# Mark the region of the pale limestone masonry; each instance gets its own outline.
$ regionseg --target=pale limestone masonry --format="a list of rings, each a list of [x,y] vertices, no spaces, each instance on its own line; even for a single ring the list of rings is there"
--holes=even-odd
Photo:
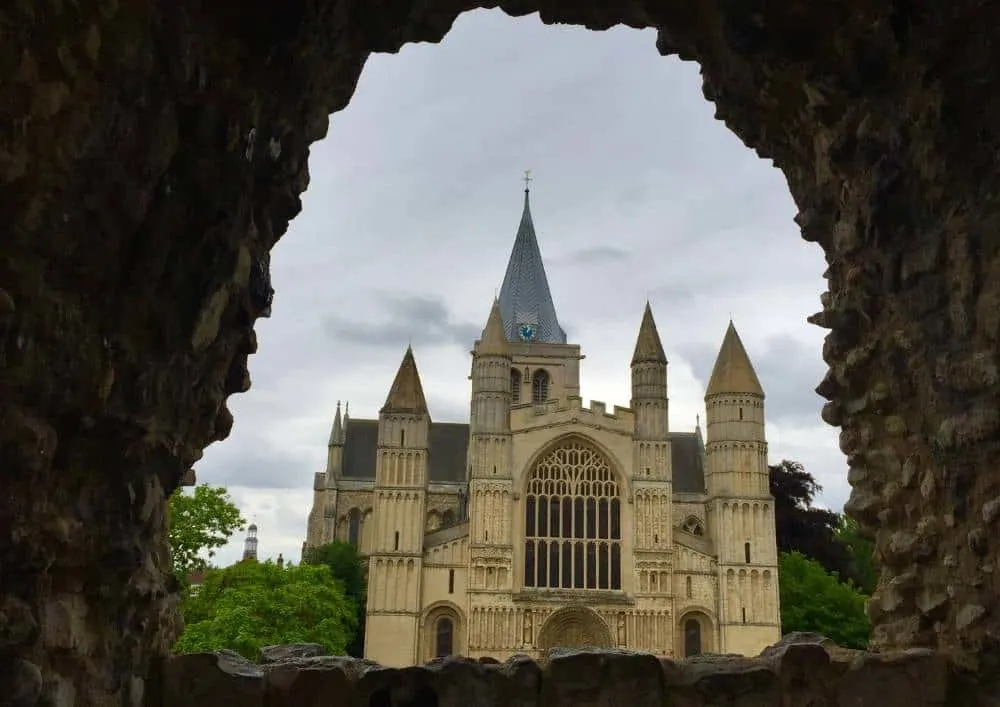
[[[431,423],[413,351],[408,348],[377,420],[354,420],[338,406],[330,438],[327,470],[316,475],[305,550],[336,538],[357,544],[367,559],[369,576],[365,656],[386,666],[403,666],[450,654],[505,660],[516,653],[539,657],[551,648],[582,646],[629,648],[664,656],[688,656],[711,651],[754,655],[780,636],[776,541],[772,498],[769,494],[763,391],[733,324],[727,328],[706,394],[707,431],[670,432],[668,422],[667,361],[649,304],[644,311],[631,364],[632,398],[629,408],[594,401],[585,406],[579,392],[581,347],[566,342],[549,293],[526,196],[524,213],[503,286],[472,354],[470,424]]]

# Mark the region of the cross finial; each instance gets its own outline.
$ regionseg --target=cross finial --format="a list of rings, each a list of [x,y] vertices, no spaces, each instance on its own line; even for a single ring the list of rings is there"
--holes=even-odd
[[[529,188],[529,184],[532,179],[531,175],[531,171],[532,170],[528,169],[524,171],[524,175],[523,180],[525,184],[525,190],[527,191]]]

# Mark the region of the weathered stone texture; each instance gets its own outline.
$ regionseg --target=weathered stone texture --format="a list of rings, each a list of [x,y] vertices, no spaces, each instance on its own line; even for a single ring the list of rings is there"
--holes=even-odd
[[[234,707],[289,707],[330,705],[377,707],[597,707],[605,705],[692,707],[853,707],[864,704],[885,707],[983,707],[995,704],[998,696],[968,682],[965,675],[938,654],[920,649],[877,656],[825,646],[820,637],[794,635],[756,658],[711,655],[685,661],[662,660],[650,655],[621,651],[555,650],[542,665],[520,656],[498,665],[454,657],[405,670],[387,669],[370,662],[338,657],[295,658],[258,667],[232,654],[196,654],[173,657],[166,662],[163,701],[149,703],[149,707],[187,707],[191,705],[225,704]]]
[[[0,7],[0,211],[6,228],[0,242],[0,618],[0,660],[24,695],[33,695],[39,674],[43,703],[84,705],[133,704],[140,700],[150,659],[165,653],[176,631],[164,544],[164,500],[210,442],[226,437],[233,422],[224,399],[249,387],[246,359],[256,349],[253,320],[268,309],[267,254],[300,208],[309,144],[326,133],[330,114],[347,105],[367,55],[415,41],[440,41],[458,14],[490,0],[374,1],[12,0]],[[976,0],[823,3],[647,0],[508,0],[505,10],[600,29],[618,23],[659,28],[659,50],[701,63],[705,93],[729,128],[786,174],[804,238],[821,244],[829,261],[828,288],[814,322],[827,328],[824,420],[839,426],[854,489],[849,508],[876,540],[883,573],[871,606],[875,647],[937,647],[969,666],[996,673],[1000,624],[999,472],[1000,243],[997,152],[1000,121],[996,35],[1000,6]]]

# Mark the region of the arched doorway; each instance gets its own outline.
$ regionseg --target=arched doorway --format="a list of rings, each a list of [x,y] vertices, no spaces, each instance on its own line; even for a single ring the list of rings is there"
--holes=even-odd
[[[427,611],[422,620],[419,652],[420,660],[430,660],[451,656],[462,655],[466,648],[466,629],[462,612],[456,605],[449,601],[443,601],[435,604]]]
[[[705,612],[701,610],[689,611],[680,616],[675,632],[676,639],[675,648],[675,654],[681,657],[691,657],[712,652],[714,643],[713,632],[713,622]]]
[[[450,656],[454,653],[454,638],[455,628],[453,620],[449,617],[443,616],[436,621],[435,631],[434,657],[438,658]]]
[[[608,648],[612,647],[611,634],[605,622],[593,611],[585,607],[572,607],[559,610],[550,616],[541,629],[538,640],[539,649],[589,647]]]
[[[684,652],[684,657],[690,657],[702,654],[702,647],[701,624],[697,619],[690,618],[685,620],[683,630]]]

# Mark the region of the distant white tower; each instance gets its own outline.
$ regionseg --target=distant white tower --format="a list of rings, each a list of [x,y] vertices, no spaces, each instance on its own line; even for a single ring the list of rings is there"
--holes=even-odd
[[[258,542],[257,533],[257,525],[252,523],[248,528],[248,532],[245,539],[243,557],[244,561],[250,560],[257,561]]]

